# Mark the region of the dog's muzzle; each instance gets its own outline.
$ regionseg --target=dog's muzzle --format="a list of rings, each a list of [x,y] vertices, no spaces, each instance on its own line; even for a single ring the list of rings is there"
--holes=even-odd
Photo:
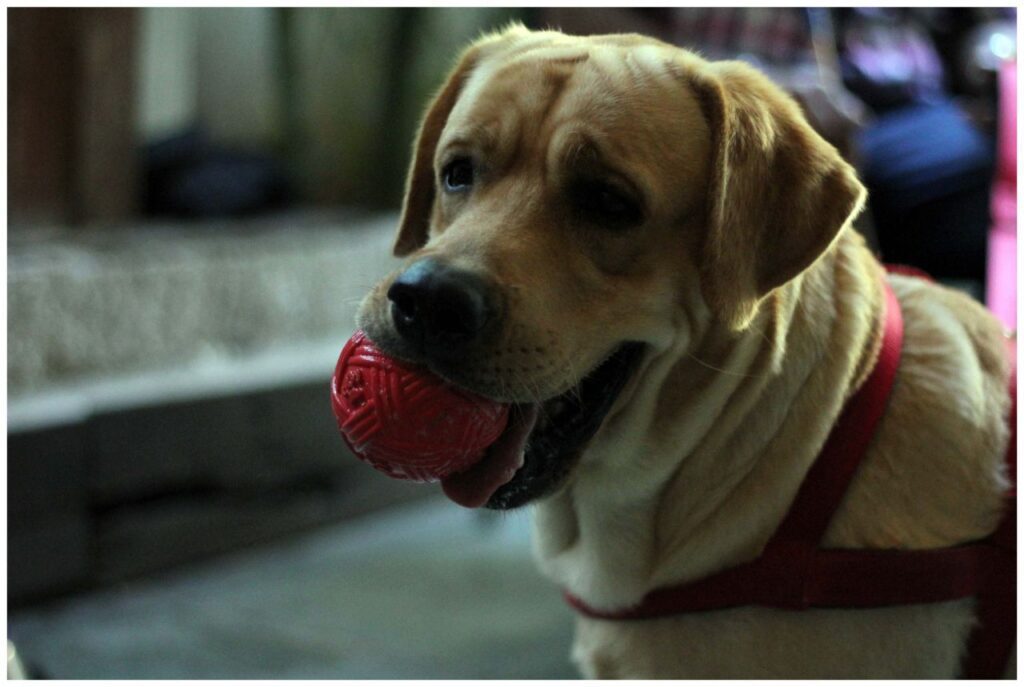
[[[514,403],[507,428],[478,464],[441,482],[446,495],[466,507],[515,508],[552,493],[564,483],[586,445],[595,434],[639,362],[644,346],[638,342],[622,342],[610,351],[604,361],[589,371],[577,385],[555,396],[526,403]],[[399,357],[427,365],[436,373],[459,384],[459,372],[473,352],[485,347],[500,331],[504,314],[502,291],[485,276],[456,267],[429,256],[413,262],[395,278],[387,292],[396,340],[377,343]]]

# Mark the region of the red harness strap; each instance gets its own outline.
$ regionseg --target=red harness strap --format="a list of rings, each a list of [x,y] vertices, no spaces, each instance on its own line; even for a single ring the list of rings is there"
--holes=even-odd
[[[979,625],[972,632],[963,671],[970,678],[999,677],[1004,669],[1016,636],[1016,511],[1015,490],[1008,495],[1007,510],[997,531],[984,540],[959,546],[932,550],[860,550],[819,548],[820,542],[874,436],[878,424],[884,414],[899,364],[903,337],[902,315],[895,294],[886,282],[884,334],[878,361],[869,378],[848,402],[819,455],[806,476],[785,519],[757,559],[692,582],[654,590],[633,608],[607,612],[589,607],[581,600],[566,593],[567,602],[584,615],[607,620],[641,619],[751,605],[794,610],[809,608],[861,608],[945,601],[977,596]],[[1011,439],[1007,455],[1011,477],[1015,485],[1016,441],[1016,375],[1015,350],[1011,345],[1013,365],[1011,380]]]

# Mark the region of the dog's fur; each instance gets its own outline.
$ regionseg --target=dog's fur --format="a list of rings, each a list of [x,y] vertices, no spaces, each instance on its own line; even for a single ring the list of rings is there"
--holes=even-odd
[[[465,385],[505,401],[542,400],[566,391],[623,340],[648,344],[642,361],[563,488],[536,504],[536,549],[541,568],[552,580],[596,608],[631,606],[651,589],[700,577],[756,557],[777,526],[842,407],[871,370],[880,344],[883,269],[850,225],[866,195],[852,168],[808,126],[795,103],[756,71],[738,62],[711,63],[689,52],[641,36],[574,37],[516,27],[482,38],[466,51],[426,114],[415,151],[395,253],[417,259],[428,254],[490,276],[507,291],[509,306],[500,336],[466,357]],[[1002,511],[1008,404],[1004,333],[995,320],[967,296],[921,280],[892,276],[906,324],[903,359],[888,410],[863,466],[825,536],[827,547],[932,548],[983,538],[995,528]],[[888,609],[786,612],[748,607],[658,620],[615,622],[579,618],[574,657],[587,677],[655,678],[954,677],[974,618],[972,600]],[[576,170],[601,170],[597,157],[620,171],[643,196],[644,222],[625,230],[610,230],[578,217],[562,191]],[[480,181],[469,196],[451,197],[438,191],[438,174],[454,150],[481,160]],[[387,331],[387,278],[368,294],[359,321],[368,330]]]

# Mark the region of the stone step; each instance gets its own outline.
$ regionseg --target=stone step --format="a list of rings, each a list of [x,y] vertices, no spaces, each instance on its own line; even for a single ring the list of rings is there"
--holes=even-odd
[[[77,233],[12,232],[8,261],[8,442],[9,602],[15,605],[76,589],[114,582],[338,520],[435,491],[386,478],[356,460],[341,442],[330,407],[328,382],[342,345],[353,330],[356,305],[370,286],[396,263],[389,255],[395,218],[299,214],[290,217]]]

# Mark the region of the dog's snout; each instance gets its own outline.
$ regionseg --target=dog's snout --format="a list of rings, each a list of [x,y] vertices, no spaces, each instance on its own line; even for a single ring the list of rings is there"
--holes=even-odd
[[[480,275],[452,267],[432,258],[425,258],[414,263],[398,276],[388,290],[392,316],[396,330],[409,343],[428,355],[450,357],[458,355],[481,340],[492,324],[497,321],[500,300],[497,296],[497,289]]]

